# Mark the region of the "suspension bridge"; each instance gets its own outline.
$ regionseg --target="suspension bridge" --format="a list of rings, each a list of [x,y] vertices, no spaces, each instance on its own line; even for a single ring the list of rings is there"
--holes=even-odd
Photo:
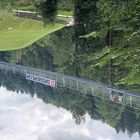
[[[16,75],[21,76],[27,80],[29,80],[50,86],[52,86],[52,88],[68,88],[66,89],[77,91],[84,95],[84,96],[89,95],[100,97],[100,98],[108,100],[130,106],[137,109],[140,109],[140,94],[131,92],[130,91],[118,89],[114,87],[111,87],[107,85],[97,83],[93,81],[88,80],[67,75],[61,73],[53,72],[45,70],[38,69],[30,67],[19,65],[14,64],[1,61],[0,62],[0,70],[4,71],[7,73],[11,73]],[[50,80],[50,84],[49,82]],[[52,81],[52,85],[51,83]]]

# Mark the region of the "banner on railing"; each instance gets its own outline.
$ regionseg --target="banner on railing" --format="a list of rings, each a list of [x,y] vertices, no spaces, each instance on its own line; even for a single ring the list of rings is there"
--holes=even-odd
[[[32,81],[46,85],[53,87],[55,87],[55,80],[49,79],[42,77],[41,77],[34,75],[30,74],[26,74],[26,79]]]

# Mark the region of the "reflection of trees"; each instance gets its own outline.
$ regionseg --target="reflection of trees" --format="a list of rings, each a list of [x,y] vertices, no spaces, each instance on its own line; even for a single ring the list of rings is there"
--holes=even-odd
[[[107,43],[105,38],[80,38],[81,35],[87,34],[95,30],[95,31],[99,29],[99,25],[97,21],[98,17],[97,16],[96,1],[91,0],[87,0],[83,6],[83,0],[77,0],[78,4],[76,5],[75,18],[75,27],[67,27],[48,36],[34,44],[30,47],[20,50],[9,52],[0,52],[0,60],[4,60],[28,66],[56,71],[78,76],[99,81],[108,82],[108,65],[101,68],[99,67],[95,67],[94,64],[98,62],[94,57],[98,56],[98,51],[100,51]],[[100,99],[93,99],[89,98],[88,100],[78,95],[69,94],[70,92],[60,89],[55,91],[42,85],[33,83],[29,81],[22,79],[22,80],[12,75],[8,75],[8,80],[3,74],[0,78],[2,82],[1,84],[6,86],[10,90],[14,90],[29,93],[33,96],[36,92],[38,97],[42,99],[46,103],[50,102],[58,106],[62,106],[73,113],[73,117],[75,118],[77,123],[80,123],[84,118],[85,113],[88,112],[92,118],[100,119],[113,127],[115,127],[118,132],[121,131],[125,132],[127,129],[130,134],[134,132],[139,131],[140,133],[140,124],[139,126],[140,118],[139,111],[132,111],[135,115],[130,116],[133,120],[133,121],[126,118],[131,114],[127,112],[127,108],[117,104],[111,104],[111,108],[109,102],[106,104],[107,101],[103,101]],[[113,77],[112,81],[115,82],[126,75],[129,71],[129,70],[117,62],[115,67],[111,68]],[[102,61],[101,65],[104,65],[105,61]],[[100,54],[104,59],[104,54]],[[137,84],[136,86],[133,88],[137,88]],[[93,53],[97,55],[94,56]]]
[[[132,134],[138,131],[140,135],[140,128],[139,124],[140,120],[140,116],[136,116],[140,113],[138,110],[139,113],[138,114],[134,111],[137,111],[129,107],[126,107],[122,114],[121,113],[121,117],[119,121],[116,126],[116,128],[117,132],[121,131],[123,132],[127,131],[130,137],[131,135],[132,137]]]
[[[42,99],[45,103],[50,103],[55,105],[58,107],[62,107],[68,110],[73,114],[73,118],[74,118],[77,124],[79,124],[85,120],[85,114],[88,113],[92,119],[99,120],[99,119],[106,123],[115,128],[117,132],[123,131],[122,132],[128,131],[126,132],[128,132],[130,136],[134,133],[138,131],[140,134],[140,122],[139,124],[140,118],[140,111],[129,108],[130,107],[123,106],[119,104],[104,100],[103,99],[90,96],[83,97],[80,93],[73,92],[67,89],[53,89],[50,87],[45,86],[41,84],[35,83],[31,81],[28,81],[22,77],[20,78],[17,76],[9,73],[5,74],[7,73],[4,71],[0,71],[0,84],[1,86],[5,86],[8,90],[13,91],[29,94],[33,97],[36,94],[38,98]]]
[[[34,44],[33,46],[23,49],[14,51],[4,52],[0,52],[0,59],[1,61],[5,61],[14,63],[32,67],[45,69],[54,71],[55,65],[53,63],[53,57],[51,53],[49,52],[47,48],[41,47],[37,45],[39,44]]]
[[[22,58],[21,63],[20,61],[21,64],[35,67],[44,69],[53,70],[53,64],[52,60],[53,62],[53,57],[51,53],[48,53],[50,52],[46,49],[37,45],[36,45],[33,50],[30,50],[26,52],[26,55],[23,55]]]
[[[4,61],[9,61],[10,57],[11,57],[11,53],[9,52],[1,51],[0,54],[0,61],[6,60]]]
[[[108,101],[107,103],[105,100],[102,100],[98,98],[95,100],[96,102],[98,112],[100,112],[100,116],[101,116],[103,122],[107,122],[106,123],[111,125],[112,127],[116,127],[116,125],[120,119],[121,117],[121,115],[125,107],[126,106],[121,106],[123,105],[119,104],[112,102]]]

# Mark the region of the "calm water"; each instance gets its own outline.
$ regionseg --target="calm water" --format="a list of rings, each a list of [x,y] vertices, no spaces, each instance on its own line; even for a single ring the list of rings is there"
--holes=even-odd
[[[119,110],[118,106],[106,104],[108,103],[103,101],[100,106],[98,102],[101,99],[96,99],[84,98],[74,94],[67,91],[52,92],[45,90],[46,93],[36,92],[32,98],[29,92],[24,93],[24,89],[20,89],[23,91],[13,91],[9,90],[5,87],[1,86],[0,89],[0,139],[3,140],[28,140],[26,139],[35,140],[80,140],[78,139],[85,140],[131,140],[139,140],[140,138],[137,130],[140,130],[139,122],[126,122],[131,120],[131,118],[135,118],[140,121],[140,117],[136,116],[135,110],[127,109],[122,109],[119,115],[115,116],[113,120],[112,118],[114,116],[113,112]],[[121,130],[115,130],[114,126],[119,128]],[[101,107],[105,106],[106,110],[102,110]],[[127,118],[121,118],[124,114]],[[65,97],[67,93],[69,97]],[[138,124],[138,128],[134,129]],[[140,113],[136,112],[140,115]],[[124,119],[122,123],[122,119]]]
[[[89,96],[83,97],[78,93],[70,91],[67,89],[55,89],[35,83],[31,82],[19,77],[12,74],[10,74],[6,77],[1,75],[0,84],[1,85],[0,90],[0,139],[3,140],[80,140],[78,139],[85,140],[140,140],[139,133],[140,135],[140,111],[135,109],[98,98],[93,97]]]

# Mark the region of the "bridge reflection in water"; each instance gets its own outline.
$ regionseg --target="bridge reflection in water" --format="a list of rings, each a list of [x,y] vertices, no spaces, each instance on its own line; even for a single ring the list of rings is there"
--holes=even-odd
[[[29,74],[49,79],[55,80],[55,88],[61,88],[59,87],[65,88],[63,87],[70,89],[70,90],[74,90],[79,92],[85,96],[88,95],[90,95],[102,98],[103,99],[109,100],[112,102],[116,102],[125,105],[127,105],[140,110],[140,94],[133,93],[125,90],[116,89],[116,88],[101,84],[88,80],[82,79],[83,78],[78,78],[73,76],[69,76],[64,74],[54,72],[43,70],[38,69],[14,64],[4,62],[0,62],[0,70],[3,70],[7,73],[11,73],[15,75],[21,76],[21,77],[26,79],[26,75]]]

